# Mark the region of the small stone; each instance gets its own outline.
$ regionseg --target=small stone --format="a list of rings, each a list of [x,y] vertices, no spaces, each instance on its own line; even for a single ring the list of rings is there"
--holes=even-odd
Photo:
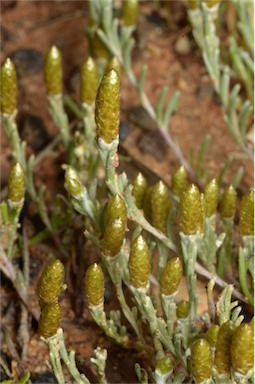
[[[191,45],[189,40],[187,36],[185,35],[181,36],[176,40],[176,42],[174,48],[175,52],[180,55],[186,55],[190,53],[191,51]]]

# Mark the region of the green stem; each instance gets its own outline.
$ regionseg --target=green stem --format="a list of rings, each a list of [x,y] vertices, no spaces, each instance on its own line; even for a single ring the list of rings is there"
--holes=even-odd
[[[247,284],[247,274],[248,268],[245,259],[244,251],[242,247],[240,247],[239,252],[239,278],[240,284],[242,291],[247,298],[250,304],[254,306],[254,300],[253,296],[250,291]]]

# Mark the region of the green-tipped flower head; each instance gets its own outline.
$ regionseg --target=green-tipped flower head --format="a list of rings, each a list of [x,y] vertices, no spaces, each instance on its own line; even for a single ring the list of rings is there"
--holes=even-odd
[[[190,307],[189,302],[185,300],[181,300],[181,301],[177,303],[176,314],[178,319],[179,318],[187,318],[189,314]]]
[[[231,351],[230,349],[231,357],[231,361],[232,367],[235,373],[238,373],[245,376],[253,368],[254,360],[254,331],[253,327],[249,324],[245,324],[243,323],[236,329],[233,335],[231,345]]]
[[[97,27],[97,22],[94,20],[90,18],[89,21],[88,38],[89,46],[89,50],[90,54],[95,60],[100,59],[108,59],[109,57],[109,50],[98,35],[97,33],[97,29],[104,29],[101,27]]]
[[[108,202],[104,217],[105,225],[107,227],[108,223],[115,219],[122,219],[122,220],[126,228],[127,220],[127,211],[125,202],[121,196],[119,195],[115,195]]]
[[[230,348],[233,334],[234,330],[234,326],[231,321],[226,321],[220,328],[218,334],[216,346],[214,364],[215,368],[220,375],[229,373],[231,368],[231,361]]]
[[[17,77],[15,68],[14,64],[9,57],[4,62],[1,68],[1,110],[2,114],[6,114],[9,115],[13,114],[16,109],[17,95]]]
[[[155,371],[156,375],[161,376],[163,376],[169,374],[173,369],[173,365],[171,360],[169,356],[168,358],[167,356],[158,361],[156,365]]]
[[[240,231],[242,236],[252,236],[254,233],[254,190],[252,189],[244,195],[241,201],[240,208]]]
[[[220,0],[201,0],[206,3],[209,8],[211,8],[220,2]]]
[[[44,68],[44,75],[45,81],[47,88],[47,94],[50,95],[57,95],[62,94],[63,79],[62,66],[62,59],[61,54],[57,47],[56,46],[52,46],[50,50],[48,52],[45,59]]]
[[[143,175],[142,173],[138,173],[138,174],[134,179],[132,183],[133,187],[132,192],[132,194],[135,200],[136,204],[136,206],[140,209],[142,208],[145,195],[147,187],[147,183],[146,179]]]
[[[192,10],[194,10],[198,8],[198,0],[188,0],[188,7]]]
[[[139,3],[138,0],[124,0],[122,4],[122,12],[123,24],[126,26],[133,26],[136,24],[138,12]]]
[[[185,166],[180,166],[174,173],[172,177],[171,187],[171,191],[173,195],[180,197],[180,196],[182,192],[185,188],[187,183],[187,173],[184,167]]]
[[[66,169],[65,174],[65,186],[69,193],[74,197],[76,197],[82,194],[83,192],[83,187],[79,179],[79,177],[76,171],[70,166],[69,165]]]
[[[98,76],[97,69],[96,65],[94,61],[91,57],[89,57],[86,62],[82,65],[80,75],[80,101],[85,104],[92,105],[95,101],[97,91],[98,87]]]
[[[119,77],[115,69],[110,69],[104,76],[101,82],[97,93],[96,100],[95,118],[97,129],[97,134],[99,138],[103,139],[106,143],[110,144],[118,135],[119,130],[120,100],[120,82]]]
[[[25,176],[24,171],[22,167],[19,163],[15,163],[11,169],[8,180],[8,199],[13,202],[17,203],[21,201],[24,197],[25,193]]]
[[[150,270],[150,256],[148,247],[146,242],[140,234],[136,239],[132,241],[130,249],[130,256],[128,265],[130,276],[130,282],[136,289],[141,288],[146,289],[148,285]]]
[[[104,275],[100,265],[94,263],[87,269],[84,280],[84,289],[87,302],[89,306],[89,307],[102,306],[104,302]]]
[[[171,208],[171,204],[169,192],[168,188],[164,182],[163,181],[159,181],[158,183],[153,186],[151,194],[151,202],[152,222],[153,226],[158,229],[165,234],[166,234],[167,228],[167,221],[169,213]]]
[[[117,218],[119,219],[114,219],[108,223],[105,229],[103,239],[103,252],[105,256],[109,256],[113,257],[117,255],[119,253],[124,240],[125,235],[126,225],[121,218]]]
[[[236,206],[237,194],[235,189],[231,184],[224,192],[221,199],[219,208],[222,218],[233,218],[235,214]]]
[[[61,322],[62,309],[57,300],[54,302],[46,305],[42,308],[40,317],[38,325],[38,329],[39,335],[45,338],[46,339],[56,334]]]
[[[187,235],[194,235],[203,232],[204,228],[204,224],[203,209],[201,202],[201,198],[200,193],[196,185],[192,184],[187,187],[182,193],[180,197],[179,212],[179,223],[180,231]]]
[[[111,69],[115,69],[118,74],[118,75],[121,82],[122,74],[122,68],[116,56],[114,56],[109,62],[107,66],[106,72],[110,71]]]
[[[213,179],[206,185],[204,189],[205,209],[205,215],[206,217],[210,217],[216,213],[217,209],[218,202],[219,196],[219,186],[216,180],[214,179]]]
[[[207,330],[206,335],[206,339],[209,343],[212,346],[210,347],[215,347],[217,342],[218,334],[220,327],[219,325],[214,324]]]
[[[60,260],[56,259],[57,260],[51,260],[44,270],[39,280],[36,291],[38,298],[39,303],[42,308],[45,304],[50,304],[56,301],[58,297],[62,291],[63,287],[62,288],[64,276],[64,267]]]
[[[174,257],[169,260],[166,265],[162,273],[160,283],[160,290],[161,294],[167,295],[171,295],[176,293],[181,279],[183,274],[183,266],[181,261],[179,257]]]
[[[208,379],[210,379],[212,375],[213,361],[212,352],[210,346],[210,345],[206,339],[201,338],[193,343],[191,350],[191,363],[193,376],[195,377],[197,383],[201,383]]]

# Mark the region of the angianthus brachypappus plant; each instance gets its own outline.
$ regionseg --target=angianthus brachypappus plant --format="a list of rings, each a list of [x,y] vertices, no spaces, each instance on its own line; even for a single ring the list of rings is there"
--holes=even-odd
[[[187,382],[192,376],[197,383],[246,382],[252,379],[252,356],[253,341],[247,342],[247,352],[237,370],[235,363],[238,359],[234,356],[240,347],[233,347],[237,339],[234,335],[243,329],[244,334],[243,339],[247,340],[254,330],[252,325],[244,324],[237,301],[231,302],[231,294],[236,295],[240,299],[246,301],[232,286],[227,284],[217,276],[216,271],[221,249],[228,233],[217,235],[216,228],[219,187],[214,179],[201,192],[195,184],[187,184],[187,176],[183,168],[178,169],[173,177],[172,185],[170,189],[161,181],[150,188],[142,174],[138,174],[131,185],[124,173],[118,175],[115,170],[118,165],[118,139],[120,82],[116,70],[110,69],[104,76],[99,87],[96,99],[95,118],[97,129],[97,145],[102,162],[105,166],[106,182],[109,192],[109,200],[106,206],[90,198],[91,193],[81,183],[77,174],[70,166],[66,171],[66,186],[75,209],[91,219],[92,225],[89,230],[85,230],[85,236],[101,248],[101,263],[106,269],[116,288],[116,292],[122,312],[137,336],[137,344],[140,348],[144,343],[144,331],[148,332],[151,338],[149,349],[153,349],[152,371],[145,373],[137,363],[136,370],[140,382],[148,382],[152,376],[157,383]],[[103,304],[103,275],[100,264],[93,264],[87,271],[85,278],[85,293],[92,316],[109,337],[125,347],[131,342],[127,328],[121,324],[119,312],[111,313],[108,321]],[[247,286],[251,293],[252,287],[250,277],[247,272],[251,269],[250,249],[249,236],[253,223],[251,216],[253,209],[253,190],[243,197],[240,214],[242,234],[249,237],[243,241],[247,254],[245,263],[243,259],[242,246],[240,250],[239,263],[243,271],[240,276],[240,281],[244,294]],[[196,285],[197,273],[202,273],[206,271],[198,260],[211,270],[211,279],[208,285],[208,298],[209,312],[200,318],[197,312],[198,300]],[[235,214],[235,189],[231,186],[225,190],[220,199],[221,221],[224,229],[224,217],[231,219]],[[189,295],[189,302],[178,301],[178,287],[184,271]],[[214,304],[213,289],[215,282],[224,288],[218,303]],[[134,307],[128,307],[123,289],[123,284],[130,290],[134,298]],[[159,287],[160,301],[154,300],[150,293],[150,287],[154,284]],[[131,238],[126,238],[127,218],[134,224]],[[201,321],[205,321],[207,333],[203,333]],[[249,300],[253,295],[245,294]],[[179,229],[175,229],[176,221]],[[148,351],[148,345],[143,346]],[[242,224],[245,216],[245,225]]]
[[[126,174],[117,172],[120,116],[121,64],[140,94],[142,104],[158,122],[160,130],[165,132],[177,98],[177,94],[163,111],[164,89],[160,95],[154,111],[143,90],[145,70],[138,81],[134,78],[130,57],[133,41],[131,37],[135,25],[138,3],[132,0],[123,3],[122,24],[119,31],[119,21],[112,18],[112,1],[101,1],[90,2],[91,16],[88,31],[91,55],[81,68],[79,106],[63,94],[61,53],[55,46],[50,49],[45,60],[45,79],[51,115],[58,128],[67,155],[64,184],[69,196],[68,208],[78,212],[83,219],[85,238],[98,247],[98,259],[87,268],[83,283],[83,293],[92,318],[111,341],[126,349],[143,351],[150,363],[145,366],[136,363],[134,367],[140,383],[155,382],[159,384],[192,382],[208,384],[253,383],[253,354],[254,320],[248,322],[242,313],[241,304],[253,306],[254,253],[253,244],[254,222],[254,190],[250,190],[242,197],[239,209],[239,229],[236,225],[237,192],[231,184],[223,190],[215,178],[202,188],[194,183],[194,174],[183,158],[178,145],[172,144],[182,165],[173,173],[170,187],[160,180],[152,186],[141,172],[130,182]],[[8,58],[2,68],[2,115],[5,128],[13,149],[15,162],[9,177],[8,201],[1,203],[1,233],[7,233],[7,241],[0,249],[1,271],[12,281],[25,305],[29,306],[27,298],[27,285],[20,270],[13,265],[12,260],[17,253],[17,231],[20,225],[20,214],[24,203],[25,187],[35,202],[49,232],[55,235],[54,229],[46,224],[52,220],[47,212],[42,193],[36,193],[32,176],[33,159],[26,160],[25,143],[21,142],[15,121],[16,109],[16,93],[15,68]],[[64,261],[52,257],[40,277],[36,291],[40,309],[38,333],[49,349],[49,359],[58,383],[63,384],[70,379],[65,377],[62,361],[75,383],[89,384],[89,378],[78,370],[74,350],[66,347],[61,321],[62,314],[60,294],[64,295],[66,290]],[[107,350],[97,346],[91,361],[99,383],[107,383],[106,372]],[[108,312],[104,304],[105,278],[111,278],[120,309]],[[208,311],[201,314],[198,310],[199,300],[197,282],[199,275],[207,280]],[[78,126],[73,135],[65,109],[65,103],[79,118]],[[182,282],[187,286],[188,300],[179,300],[178,289]],[[215,286],[222,290],[217,300]],[[231,272],[235,286],[228,282]],[[109,57],[109,49],[115,57]],[[35,318],[39,316],[31,311]]]

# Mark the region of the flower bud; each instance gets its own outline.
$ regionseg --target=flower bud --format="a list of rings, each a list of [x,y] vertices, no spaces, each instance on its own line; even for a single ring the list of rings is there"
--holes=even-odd
[[[166,234],[167,228],[167,221],[169,213],[171,208],[171,204],[169,192],[168,188],[164,182],[160,181],[158,183],[153,186],[151,194],[151,201],[152,223],[154,227],[158,229],[165,234]]]
[[[122,17],[124,26],[133,26],[136,24],[138,12],[139,3],[138,0],[124,0],[122,4]]]
[[[209,343],[212,346],[210,347],[215,347],[217,342],[218,334],[220,327],[219,325],[214,324],[207,330],[206,335],[206,339]]]
[[[187,173],[184,167],[185,166],[180,166],[174,173],[172,177],[171,187],[171,191],[173,195],[180,197],[180,196],[182,192],[185,188],[187,183]]]
[[[115,69],[115,70],[118,74],[118,75],[121,82],[122,74],[122,69],[120,64],[116,56],[114,56],[109,62],[106,69],[106,72],[110,71],[111,69]]]
[[[236,204],[237,194],[235,189],[231,184],[224,192],[221,199],[219,208],[222,218],[233,218],[235,214],[236,206]]]
[[[70,166],[69,165],[66,169],[65,174],[65,186],[68,191],[71,195],[71,196],[76,197],[82,194],[83,192],[83,187],[79,179],[79,177],[76,171]]]
[[[100,265],[99,265],[95,263],[89,267],[86,272],[84,280],[84,289],[87,302],[89,307],[94,306],[99,306],[103,305],[104,301],[104,275]]]
[[[253,236],[254,232],[254,190],[252,189],[244,195],[241,201],[240,208],[240,231],[242,236]]]
[[[39,303],[42,308],[45,304],[50,304],[56,301],[56,300],[62,291],[63,287],[62,288],[64,276],[64,267],[60,260],[56,259],[55,260],[51,260],[44,270],[39,280],[36,291],[38,298]]]
[[[183,274],[183,266],[181,261],[179,257],[174,257],[169,260],[166,265],[162,273],[160,283],[160,290],[161,294],[167,295],[171,295],[176,293],[181,279]]]
[[[205,215],[206,217],[210,217],[216,213],[217,209],[218,202],[219,196],[219,187],[217,181],[214,179],[213,179],[206,185],[204,189],[205,207]]]
[[[200,193],[196,185],[192,184],[187,187],[182,193],[180,197],[179,212],[179,225],[180,231],[187,235],[194,235],[203,232],[204,227],[203,212]]]
[[[254,331],[253,327],[249,324],[245,324],[243,323],[235,330],[232,339],[230,352],[231,356],[231,361],[232,367],[235,373],[238,373],[245,376],[253,367],[254,359]]]
[[[122,219],[122,220],[126,228],[127,222],[127,211],[125,202],[121,196],[119,195],[114,195],[109,201],[106,209],[104,219],[105,217],[105,226],[107,226],[109,222],[110,222],[115,219]]]
[[[113,257],[117,255],[120,251],[124,240],[125,234],[126,226],[122,219],[118,218],[119,219],[114,219],[110,221],[107,225],[105,229],[103,240],[103,252],[105,256],[109,256]]]
[[[13,114],[16,108],[17,96],[17,77],[15,68],[14,64],[9,57],[4,62],[1,68],[1,108],[2,114],[6,114],[9,115]]]
[[[17,203],[21,201],[24,197],[25,193],[25,176],[24,171],[20,163],[15,163],[11,169],[8,180],[8,199],[13,202]]]
[[[95,101],[97,91],[98,87],[98,75],[96,65],[94,61],[91,57],[89,57],[86,62],[82,65],[80,75],[80,97],[81,103],[92,105]]]
[[[148,285],[150,270],[150,258],[149,249],[146,242],[140,234],[136,239],[132,241],[130,248],[130,256],[129,260],[128,265],[130,276],[130,283],[136,288],[142,288],[146,289]]]
[[[147,187],[147,183],[146,179],[143,175],[143,174],[139,172],[137,176],[134,179],[132,183],[133,187],[132,192],[132,194],[135,200],[137,208],[141,209],[142,208],[145,195]]]
[[[55,301],[51,303],[46,305],[42,308],[40,317],[38,325],[38,331],[40,336],[45,338],[46,339],[51,337],[55,335],[60,325],[62,312],[61,306],[59,305],[58,301]]]
[[[169,374],[173,369],[173,365],[171,360],[169,356],[168,358],[167,356],[158,361],[156,365],[155,371],[156,375],[161,376],[163,376]]]
[[[178,319],[179,318],[187,318],[189,314],[190,307],[189,302],[185,300],[181,300],[181,301],[177,303],[176,314]]]
[[[61,54],[57,47],[56,46],[52,46],[50,50],[48,52],[45,59],[44,68],[44,75],[45,81],[47,88],[47,94],[50,95],[57,95],[62,94],[63,79],[62,66],[62,59]]]
[[[193,343],[191,350],[191,358],[192,372],[197,383],[201,383],[211,378],[212,374],[213,362],[212,352],[209,344],[206,339],[201,338]]]
[[[97,133],[98,137],[102,139],[109,144],[118,136],[119,128],[120,102],[120,82],[119,77],[115,69],[110,69],[104,76],[100,84],[97,94],[96,99],[95,118],[97,129]]]
[[[216,345],[214,364],[215,368],[220,375],[229,373],[231,368],[231,361],[230,348],[233,334],[234,330],[234,326],[231,321],[227,321],[222,325],[221,326],[218,332],[218,335]]]

